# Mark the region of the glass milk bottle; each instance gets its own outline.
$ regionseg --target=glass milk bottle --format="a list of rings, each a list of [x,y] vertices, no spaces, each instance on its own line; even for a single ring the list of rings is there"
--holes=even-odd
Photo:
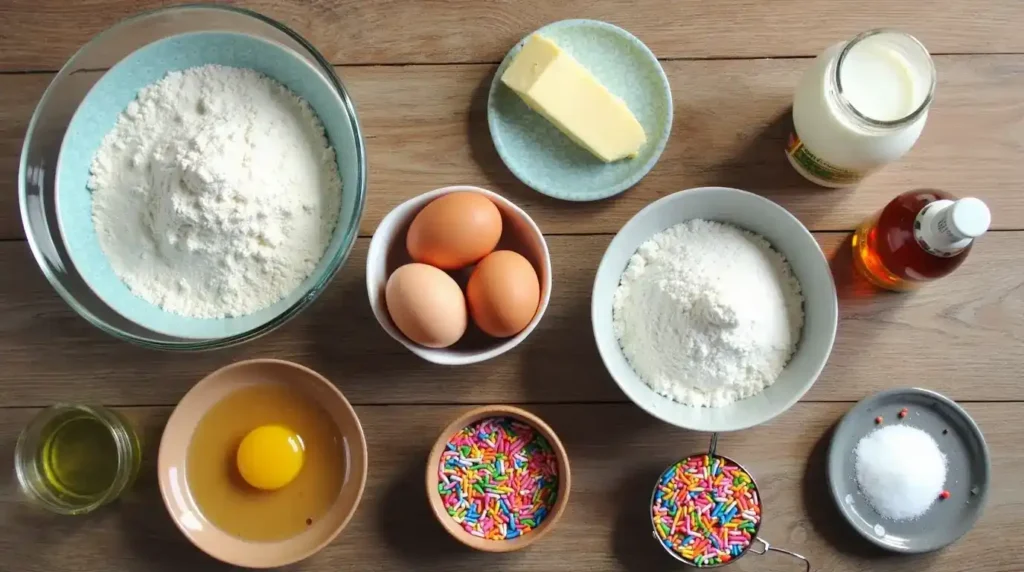
[[[834,45],[816,58],[799,83],[793,103],[794,130],[789,137],[786,154],[794,168],[808,180],[825,187],[842,187],[854,185],[867,175],[902,156],[913,147],[924,127],[934,92],[936,76],[932,59],[923,45],[912,36],[891,30],[873,30],[861,34],[849,41]]]

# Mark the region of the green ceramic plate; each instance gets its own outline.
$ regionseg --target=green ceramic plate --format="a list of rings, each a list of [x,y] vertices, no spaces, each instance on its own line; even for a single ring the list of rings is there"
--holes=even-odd
[[[647,142],[636,158],[606,164],[573,142],[553,125],[532,110],[513,92],[499,81],[503,72],[525,43],[525,37],[506,55],[495,76],[490,89],[488,104],[488,123],[493,142],[502,160],[517,178],[538,192],[563,200],[588,201],[606,198],[625,191],[637,183],[653,168],[668,141],[673,117],[672,98],[668,80],[657,58],[641,41],[623,29],[604,22],[578,19],[555,22],[535,31],[556,43],[589,70],[611,92],[624,100],[645,130]]]

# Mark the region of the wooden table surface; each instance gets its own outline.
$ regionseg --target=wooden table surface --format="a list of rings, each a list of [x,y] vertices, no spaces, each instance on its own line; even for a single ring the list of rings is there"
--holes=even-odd
[[[626,400],[600,364],[590,331],[589,294],[597,263],[614,233],[643,205],[680,189],[709,184],[743,187],[778,201],[811,228],[832,260],[841,296],[839,333],[829,366],[805,399],[770,424],[724,437],[719,446],[758,475],[768,516],[761,530],[771,543],[805,554],[820,571],[1021,572],[1024,568],[1019,535],[1024,523],[1024,163],[1024,3],[1019,0],[958,1],[950,0],[637,0],[533,0],[481,1],[257,0],[241,3],[294,27],[326,55],[354,96],[367,140],[371,188],[357,248],[325,294],[300,317],[274,333],[239,348],[189,356],[138,349],[102,334],[73,313],[52,290],[33,261],[18,217],[16,182],[20,146],[35,104],[57,69],[89,37],[129,14],[164,3],[151,0],[1,0],[0,10],[0,572],[218,571],[228,569],[192,547],[174,528],[159,499],[153,467],[161,428],[174,404],[205,373],[239,359],[266,355],[310,365],[332,379],[357,407],[370,445],[369,481],[360,509],[344,533],[320,553],[289,571],[382,570],[652,571],[681,568],[652,541],[645,508],[652,481],[666,464],[705,445],[707,435],[681,431],[649,417]],[[652,175],[620,197],[582,206],[550,200],[525,188],[503,167],[489,139],[484,114],[486,91],[497,63],[513,42],[544,23],[577,16],[608,20],[633,32],[661,58],[674,90],[675,120],[671,141]],[[384,214],[401,201],[432,188],[460,183],[484,186],[508,196],[530,212],[549,238],[555,277],[551,306],[539,327],[518,350],[484,364],[450,369],[421,362],[395,343],[375,323],[366,300],[363,273],[368,238]],[[841,520],[826,489],[824,462],[831,428],[853,403],[878,390],[903,386],[929,387],[960,401],[980,425],[990,445],[994,472],[989,505],[975,530],[939,553],[910,557],[885,555],[859,539]],[[872,27],[895,27],[916,35],[933,51],[938,72],[937,96],[923,136],[909,155],[852,190],[825,191],[794,174],[782,154],[794,84],[812,57],[828,45]],[[468,404],[520,403],[545,418],[562,437],[573,462],[573,491],[565,517],[549,537],[521,553],[496,556],[469,552],[448,538],[428,513],[421,480],[427,449],[441,427]],[[67,518],[44,514],[20,501],[10,465],[17,433],[40,408],[61,401],[114,405],[136,423],[145,442],[146,463],[138,485],[124,500],[89,517]],[[982,197],[992,207],[995,230],[982,238],[960,272],[913,295],[878,293],[851,274],[847,237],[858,222],[898,193],[920,186]],[[773,555],[741,559],[731,571],[799,571],[793,561]]]

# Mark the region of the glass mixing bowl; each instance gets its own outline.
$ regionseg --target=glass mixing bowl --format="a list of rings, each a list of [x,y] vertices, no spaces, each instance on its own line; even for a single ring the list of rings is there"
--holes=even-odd
[[[102,330],[121,339],[152,348],[172,350],[201,350],[225,347],[248,341],[271,331],[299,313],[315,299],[346,260],[357,237],[366,195],[366,168],[365,145],[351,98],[323,56],[298,34],[278,22],[251,11],[224,6],[188,5],[151,11],[127,19],[91,39],[61,69],[43,95],[31,119],[22,152],[19,176],[19,189],[22,220],[32,252],[49,282],[77,313]],[[217,333],[181,336],[143,326],[118,312],[91,288],[69,254],[59,221],[58,161],[62,144],[77,108],[103,76],[105,71],[146,45],[183,34],[209,32],[243,35],[280,46],[321,77],[332,97],[331,115],[344,118],[342,126],[328,125],[322,109],[317,109],[340,160],[351,163],[350,176],[343,175],[342,207],[335,236],[317,267],[296,293],[270,308],[256,320],[249,320],[243,329],[226,327]],[[337,140],[336,133],[344,133],[344,141]]]

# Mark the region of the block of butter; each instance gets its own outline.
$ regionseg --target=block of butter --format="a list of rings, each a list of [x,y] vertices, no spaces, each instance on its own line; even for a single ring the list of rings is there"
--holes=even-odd
[[[605,162],[635,157],[647,140],[643,128],[623,101],[611,93],[583,66],[549,39],[534,33],[528,40],[501,77],[501,81],[515,92],[534,110],[544,117],[574,141]]]

